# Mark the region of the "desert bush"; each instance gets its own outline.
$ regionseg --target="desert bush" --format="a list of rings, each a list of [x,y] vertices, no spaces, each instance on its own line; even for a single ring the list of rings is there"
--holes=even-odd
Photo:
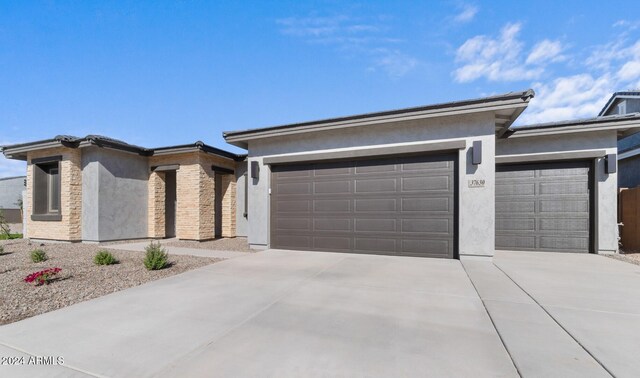
[[[144,263],[145,267],[149,270],[157,270],[162,269],[166,267],[168,263],[168,254],[164,248],[162,247],[160,243],[155,243],[152,242],[145,248],[146,252]]]
[[[35,263],[46,261],[48,258],[44,250],[38,249],[36,249],[30,252],[31,260]]]
[[[94,263],[97,265],[110,265],[115,264],[118,262],[116,258],[109,252],[105,250],[101,250],[95,255],[94,259]]]

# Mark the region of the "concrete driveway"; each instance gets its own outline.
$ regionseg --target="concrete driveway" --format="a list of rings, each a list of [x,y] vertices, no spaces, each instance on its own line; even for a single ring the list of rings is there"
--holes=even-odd
[[[560,376],[564,377],[633,376],[639,371],[640,267],[594,255],[498,252],[494,259],[448,260],[269,250],[226,261],[5,326],[0,327],[0,357],[63,356],[64,366],[0,366],[0,376],[104,376],[117,377],[176,376],[433,376]]]
[[[459,261],[272,250],[230,260],[62,309],[0,328],[1,356],[17,356],[21,353],[43,356],[63,356],[64,367],[0,367],[0,376],[88,375],[122,377],[169,376],[469,376],[517,376],[516,370],[489,318],[482,303]]]

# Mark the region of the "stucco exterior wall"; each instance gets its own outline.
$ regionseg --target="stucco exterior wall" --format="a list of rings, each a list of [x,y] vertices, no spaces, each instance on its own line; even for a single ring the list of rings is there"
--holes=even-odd
[[[101,241],[146,238],[148,234],[147,225],[147,191],[148,169],[147,158],[138,155],[94,147],[82,148],[83,202],[82,206],[83,218],[83,225],[82,240],[87,241]]]
[[[246,237],[248,234],[248,204],[244,202],[246,198],[245,191],[246,193],[247,175],[247,161],[236,162],[236,236]]]
[[[82,191],[81,150],[62,147],[51,149],[29,152],[27,156],[28,160],[27,169],[27,184],[25,210],[25,215],[28,233],[27,238],[69,241],[80,241],[82,237]],[[33,221],[31,217],[33,204],[33,166],[30,161],[35,158],[54,156],[62,155],[62,160],[59,165],[60,169],[60,184],[61,194],[60,203],[61,221]]]
[[[22,177],[4,178],[0,178],[0,209],[17,209],[21,208],[17,205],[18,201],[22,199],[22,192],[25,188],[25,183],[26,177]]]
[[[400,122],[371,126],[365,126],[319,132],[291,135],[253,140],[249,141],[249,166],[253,160],[258,162],[260,167],[259,179],[249,179],[248,194],[249,207],[248,228],[248,241],[253,248],[266,248],[269,244],[269,203],[270,169],[268,165],[263,164],[263,157],[289,155],[298,153],[321,152],[328,153],[356,148],[399,146],[424,142],[440,142],[456,140],[465,140],[468,146],[459,152],[459,168],[458,172],[459,190],[459,226],[458,243],[460,255],[493,255],[495,245],[494,230],[495,196],[495,155],[494,118],[492,113],[480,113],[469,116],[456,116],[434,119]],[[472,165],[470,159],[472,141],[482,141],[483,159],[482,164],[478,166]],[[485,179],[485,186],[480,188],[468,188],[468,182],[472,179]]]
[[[615,131],[602,131],[604,132],[581,133],[535,137],[498,139],[496,147],[496,156],[509,155],[550,153],[595,150],[605,150],[607,154],[617,153],[617,136]],[[604,158],[599,158],[595,160],[594,184],[596,233],[595,238],[595,249],[599,252],[618,252],[617,200],[617,183],[618,177],[617,173],[605,174],[605,163]]]

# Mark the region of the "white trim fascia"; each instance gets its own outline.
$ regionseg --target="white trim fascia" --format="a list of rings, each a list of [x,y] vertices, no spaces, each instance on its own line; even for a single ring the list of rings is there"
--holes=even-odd
[[[485,112],[490,112],[499,110],[527,108],[528,103],[520,99],[503,102],[489,106],[481,104],[468,105],[464,106],[446,109],[435,109],[407,114],[379,116],[371,118],[324,123],[295,127],[288,129],[278,129],[250,132],[241,135],[233,136],[228,136],[225,138],[227,142],[241,142],[256,139],[318,131],[322,131],[395,122],[451,116]]]

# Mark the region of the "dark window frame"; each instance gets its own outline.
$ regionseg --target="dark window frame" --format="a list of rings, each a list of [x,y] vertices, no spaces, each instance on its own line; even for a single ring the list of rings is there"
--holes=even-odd
[[[62,221],[61,210],[61,172],[60,161],[62,160],[61,156],[53,156],[44,158],[32,159],[33,170],[33,174],[31,219],[35,221]],[[55,188],[52,187],[53,176],[52,171],[55,172]],[[57,205],[57,209],[52,209],[53,204]],[[55,196],[55,202],[51,197]]]

